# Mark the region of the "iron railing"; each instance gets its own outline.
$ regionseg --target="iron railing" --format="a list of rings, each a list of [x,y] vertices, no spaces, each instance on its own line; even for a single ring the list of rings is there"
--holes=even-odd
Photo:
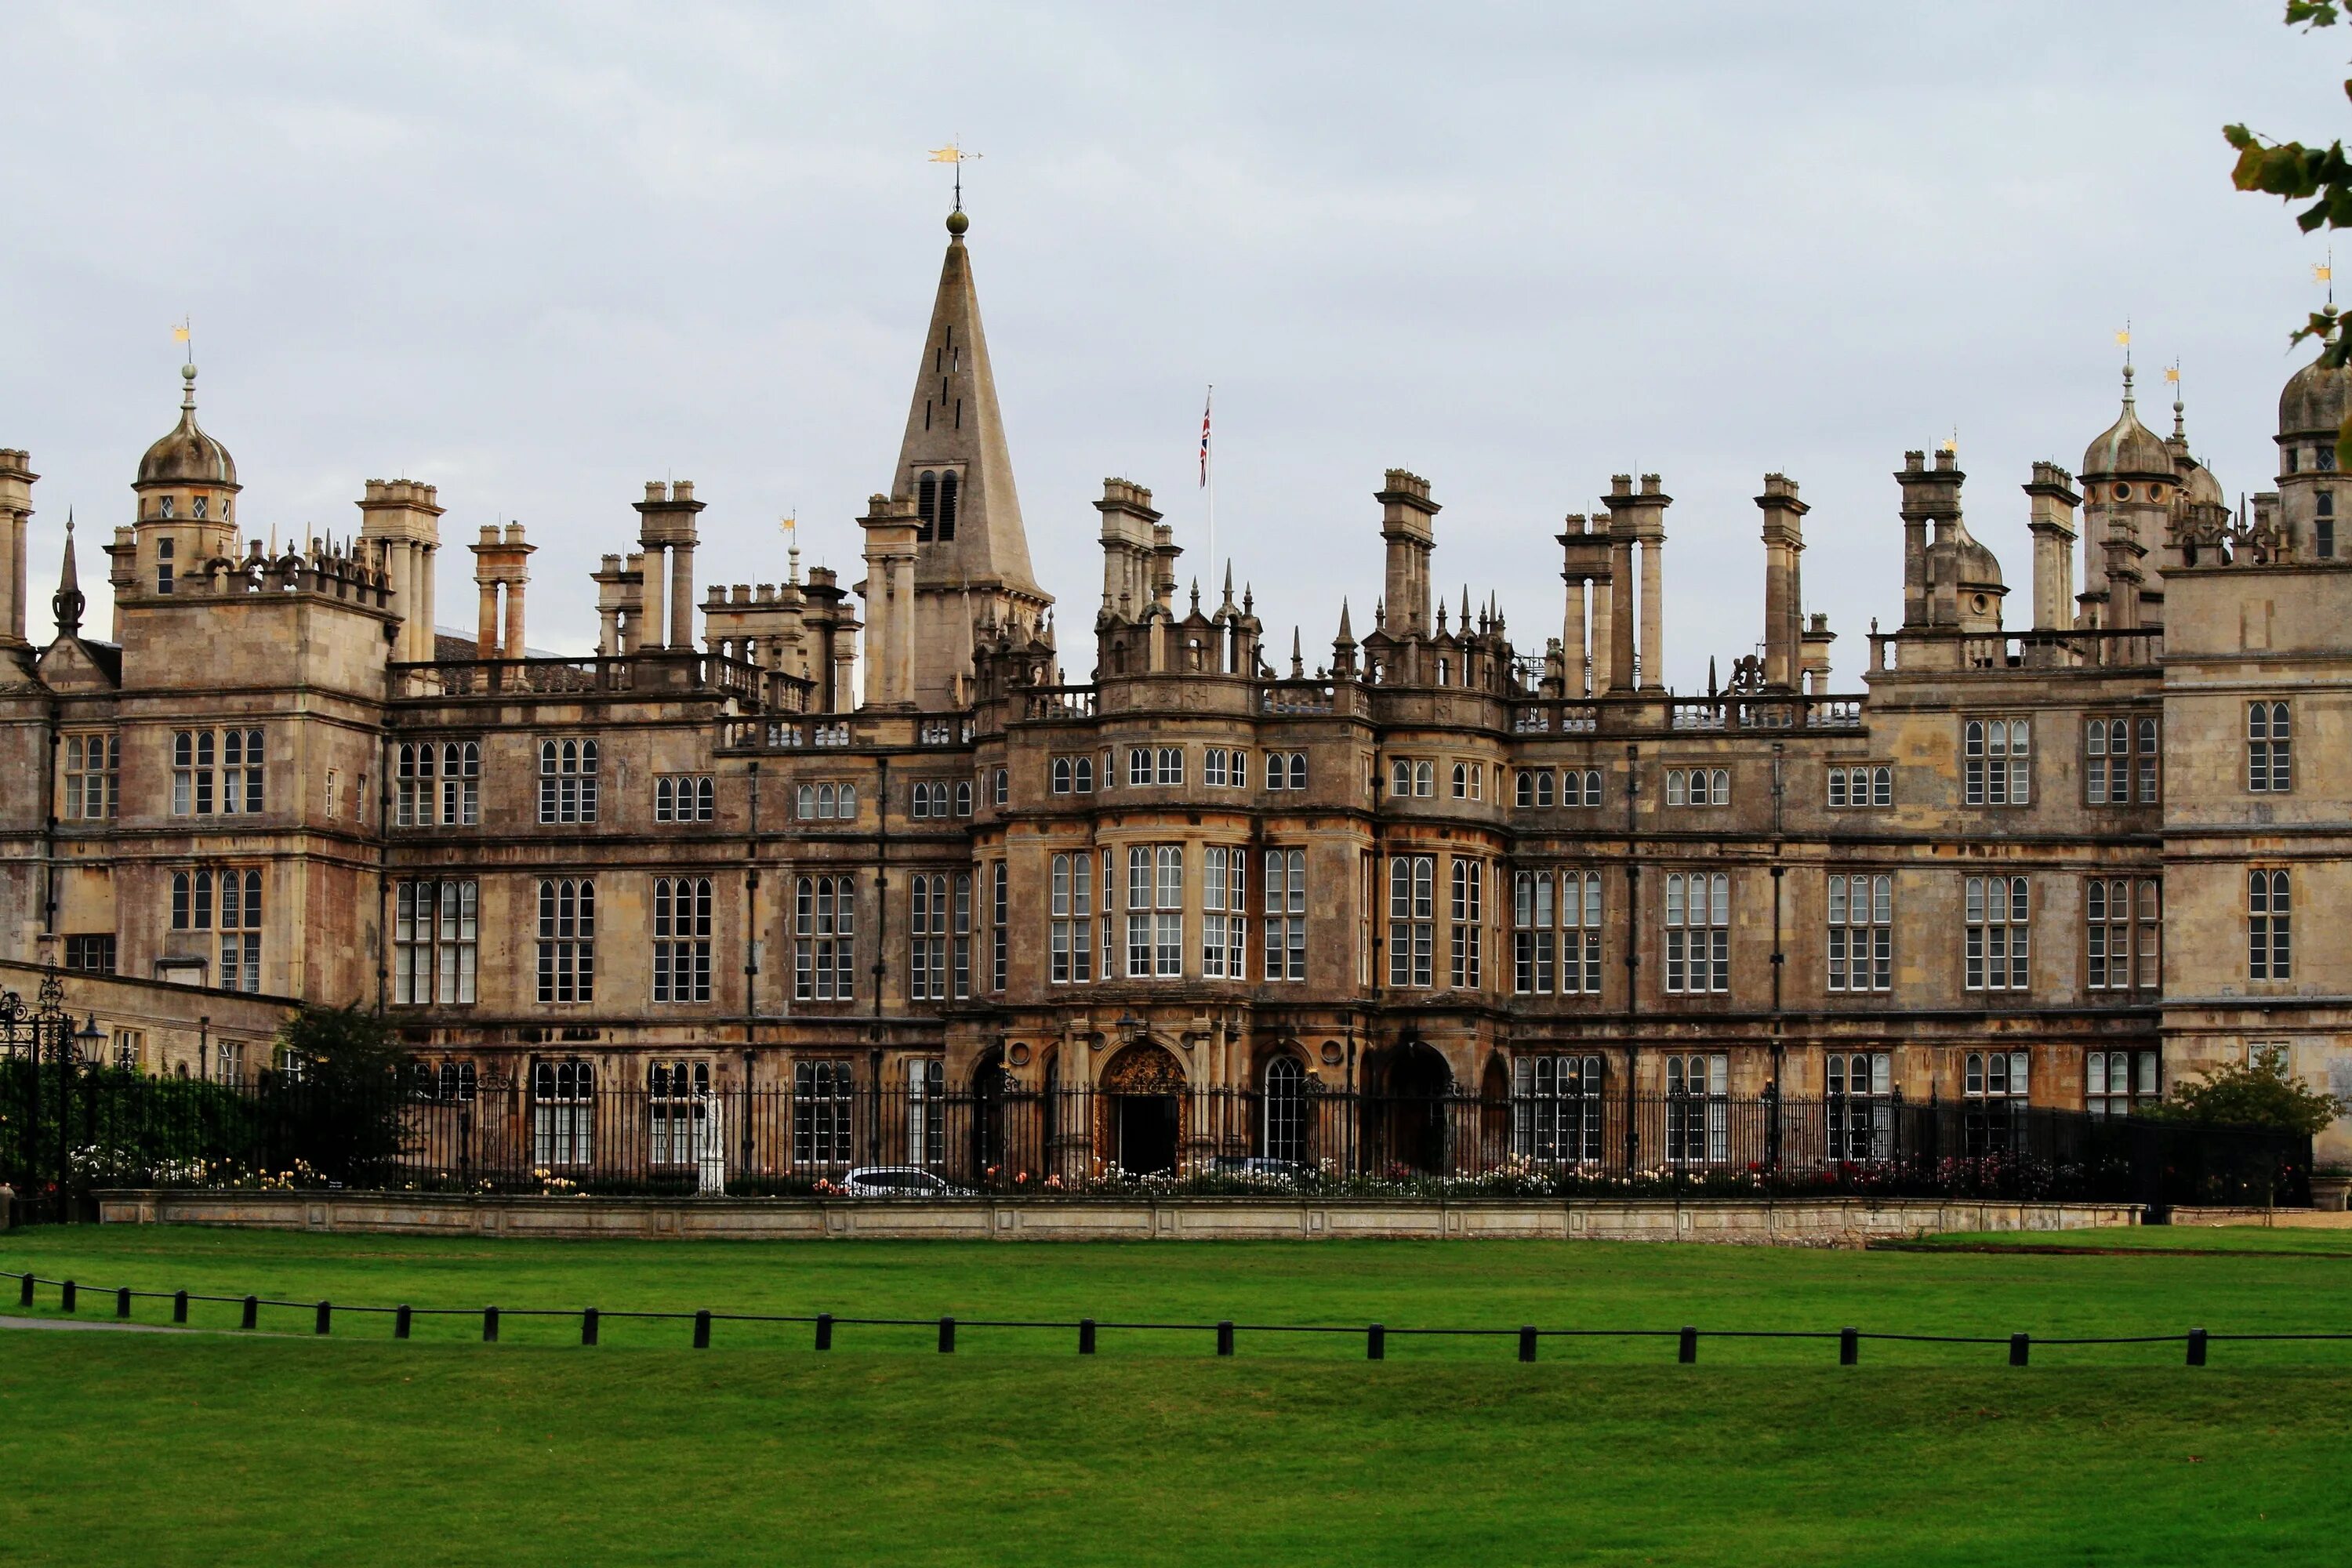
[[[1180,1088],[1169,1092],[1116,1093],[1087,1088],[942,1089],[934,1077],[860,1081],[845,1072],[778,1085],[664,1094],[579,1072],[551,1082],[391,1082],[355,1103],[348,1085],[330,1091],[272,1073],[237,1083],[210,1083],[18,1058],[0,1064],[0,1169],[35,1215],[81,1213],[98,1187],[133,1185],[350,1185],[429,1190],[775,1194],[834,1192],[864,1168],[912,1167],[961,1192],[1014,1193],[1329,1191],[1370,1195],[1874,1195],[2189,1204],[2307,1204],[2311,1142],[2296,1135],[2031,1106],[2017,1100],[1603,1092],[1538,1097]]]

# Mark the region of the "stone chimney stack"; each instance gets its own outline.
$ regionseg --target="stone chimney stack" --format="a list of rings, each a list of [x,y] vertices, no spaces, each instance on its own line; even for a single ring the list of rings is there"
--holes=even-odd
[[[1930,581],[1934,559],[1949,560],[1949,549],[1931,552],[1930,543],[1949,545],[1960,514],[1959,493],[1963,477],[1951,452],[1938,452],[1933,470],[1927,468],[1924,451],[1906,451],[1904,468],[1895,474],[1903,494],[1899,513],[1905,528],[1905,627],[1958,624],[1957,582]]]
[[[1609,649],[1612,639],[1612,549],[1605,528],[1592,529],[1586,514],[1568,514],[1557,541],[1564,549],[1562,575],[1566,587],[1562,637],[1562,694],[1571,700],[1606,689]]]
[[[1152,491],[1124,479],[1106,478],[1102,499],[1094,504],[1101,515],[1100,540],[1104,553],[1103,609],[1129,620],[1140,617],[1147,606],[1155,602],[1153,569],[1157,526],[1163,515],[1151,508]]]
[[[367,480],[358,505],[362,514],[360,538],[373,544],[402,620],[393,655],[394,661],[428,662],[435,658],[436,573],[438,545],[438,520],[445,510],[437,506],[436,488],[415,480]]]
[[[682,480],[671,485],[648,481],[644,500],[634,505],[641,517],[640,542],[644,554],[645,592],[639,647],[641,651],[688,650],[694,647],[694,554],[698,540],[698,516],[707,504],[695,500],[693,482]]]
[[[39,477],[29,470],[28,454],[20,449],[0,447],[0,647],[26,646],[28,584],[28,522],[32,513],[31,487]]]
[[[1663,516],[1673,499],[1663,491],[1659,475],[1644,474],[1637,493],[1631,475],[1612,475],[1611,494],[1604,500],[1611,515],[1612,591],[1610,689],[1626,691],[1640,689],[1663,689]],[[1633,551],[1639,545],[1640,596],[1637,613],[1634,597]],[[1634,662],[1638,630],[1639,665]]]
[[[1799,499],[1799,484],[1780,473],[1766,474],[1763,493],[1754,499],[1763,512],[1762,537],[1766,553],[1765,680],[1769,688],[1795,689],[1801,684],[1803,634],[1800,558],[1804,547],[1801,521],[1810,508]]]
[[[1381,532],[1386,545],[1384,603],[1388,613],[1388,630],[1393,637],[1427,637],[1431,632],[1432,596],[1429,561],[1433,546],[1433,518],[1442,508],[1431,500],[1428,480],[1399,468],[1386,470],[1384,489],[1374,496],[1383,507]]]
[[[597,584],[599,624],[598,654],[604,658],[625,657],[636,651],[645,601],[644,556],[634,552],[625,557],[606,553],[591,579]]]
[[[2036,630],[2062,629],[2071,626],[2074,613],[2073,576],[2074,547],[2077,538],[2074,516],[2082,498],[2074,489],[2071,473],[2053,462],[2038,461],[2033,464],[2032,482],[2023,488],[2030,500],[2030,529],[2033,538],[2033,625]]]
[[[867,602],[864,705],[870,708],[908,708],[916,705],[916,637],[915,574],[919,518],[915,499],[897,499],[878,493],[870,498],[868,513],[858,521],[864,533],[866,578],[857,590]]]
[[[525,658],[525,590],[528,580],[528,558],[536,549],[527,542],[521,524],[510,522],[502,532],[497,526],[482,525],[478,542],[470,547],[477,558],[475,578],[480,594],[478,618],[478,657],[486,659],[520,659]],[[500,589],[504,588],[503,629],[501,629]]]

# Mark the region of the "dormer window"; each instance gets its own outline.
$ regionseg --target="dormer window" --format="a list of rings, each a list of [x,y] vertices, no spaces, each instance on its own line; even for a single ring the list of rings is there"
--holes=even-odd
[[[206,519],[208,512],[208,497],[199,494],[192,500],[192,516],[197,520]]]

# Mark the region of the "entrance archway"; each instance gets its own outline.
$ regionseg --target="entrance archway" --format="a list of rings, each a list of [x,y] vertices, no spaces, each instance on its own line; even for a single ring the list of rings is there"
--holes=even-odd
[[[1408,1040],[1390,1048],[1373,1066],[1373,1090],[1366,1101],[1366,1141],[1372,1154],[1371,1170],[1378,1174],[1445,1174],[1450,1171],[1450,1118],[1454,1078],[1444,1058],[1424,1041]]]
[[[1139,1043],[1122,1049],[1106,1068],[1102,1080],[1103,1125],[1098,1129],[1098,1146],[1107,1150],[1111,1164],[1131,1174],[1173,1174],[1183,1133],[1183,1109],[1188,1082],[1182,1068],[1173,1057],[1155,1044]]]
[[[982,1055],[973,1072],[971,1082],[971,1163],[967,1178],[986,1186],[1002,1177],[1006,1156],[1005,1101],[1010,1084],[1000,1048],[992,1047]]]

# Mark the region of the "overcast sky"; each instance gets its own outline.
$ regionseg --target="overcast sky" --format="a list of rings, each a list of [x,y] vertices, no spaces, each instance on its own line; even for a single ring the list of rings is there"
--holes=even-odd
[[[1092,502],[1106,474],[1151,485],[1204,585],[1213,582],[1193,460],[1204,384],[1216,384],[1219,547],[1255,584],[1271,644],[1304,625],[1309,667],[1328,659],[1342,593],[1364,631],[1381,573],[1374,491],[1391,464],[1427,475],[1443,506],[1434,573],[1451,600],[1496,590],[1523,651],[1559,631],[1559,519],[1591,510],[1615,471],[1659,471],[1668,492],[1666,674],[1685,690],[1757,644],[1761,622],[1760,475],[1784,469],[1811,503],[1803,586],[1837,631],[1838,686],[1858,685],[1869,618],[1898,619],[1901,454],[1958,436],[1970,525],[2004,560],[2012,626],[2032,621],[2024,496],[2032,459],[2075,465],[2118,405],[2118,328],[2132,321],[2148,423],[2169,429],[2160,364],[2181,361],[2191,437],[2232,496],[2268,486],[2276,398],[2324,242],[2300,237],[2279,203],[2231,190],[2224,121],[2308,140],[2339,133],[2347,37],[2289,33],[2276,0],[1477,5],[730,5],[15,4],[6,6],[0,442],[33,453],[35,603],[47,603],[68,507],[77,508],[103,632],[103,540],[130,518],[137,457],[176,417],[175,321],[193,316],[204,423],[237,458],[247,533],[355,531],[362,481],[405,475],[440,487],[442,622],[470,626],[470,540],[481,522],[520,519],[536,544],[529,641],[564,653],[593,648],[595,558],[630,547],[646,479],[697,480],[704,583],[782,579],[781,513],[798,511],[805,559],[857,577],[856,516],[891,476],[940,258],[949,172],[924,158],[955,134],[985,156],[967,175],[972,256],[1038,576],[1065,605],[1065,663],[1083,680],[1100,578]]]

